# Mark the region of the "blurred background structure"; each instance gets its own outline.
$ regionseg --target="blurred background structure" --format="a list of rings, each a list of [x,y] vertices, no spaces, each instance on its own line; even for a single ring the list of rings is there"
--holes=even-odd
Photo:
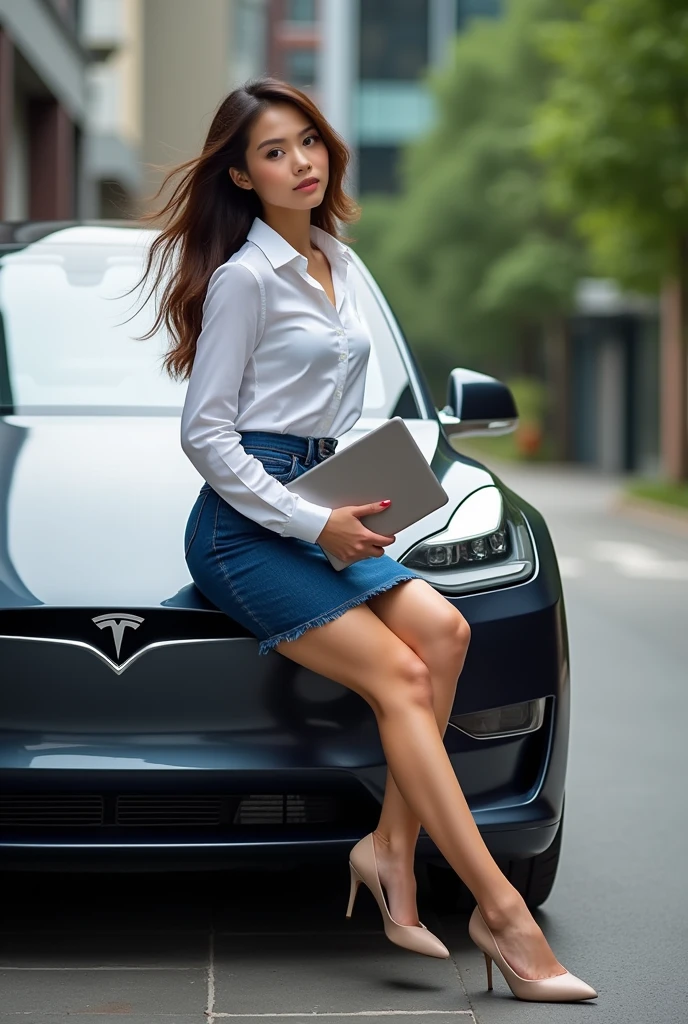
[[[424,79],[427,69],[447,62],[451,40],[476,15],[498,15],[501,0],[307,0],[69,0],[0,0],[1,145],[2,217],[12,219],[40,216],[108,217],[133,208],[162,177],[145,171],[146,164],[172,164],[197,154],[216,106],[226,93],[250,77],[266,73],[283,78],[312,95],[351,146],[358,173],[348,185],[353,193],[399,191],[398,164],[400,151],[408,141],[423,134],[433,117],[433,98]]]
[[[646,173],[641,139],[627,139],[623,112],[662,119],[653,68],[678,69],[667,88],[685,116],[688,111],[684,69],[688,46],[688,0],[676,4],[673,24],[664,24],[660,0],[583,0],[579,5],[553,0],[0,0],[0,210],[3,220],[134,217],[149,207],[164,170],[198,154],[216,107],[233,87],[264,73],[283,78],[309,93],[351,147],[348,187],[364,208],[362,219],[344,230],[376,276],[421,362],[439,409],[444,406],[447,371],[460,364],[503,377],[513,388],[523,416],[517,435],[475,442],[477,454],[586,463],[603,471],[634,473],[684,486],[688,473],[688,397],[685,311],[688,307],[688,266],[664,256],[674,243],[662,203],[685,225],[688,133],[665,140],[655,133],[652,152],[663,169],[662,145],[681,170],[651,184],[658,196],[651,220],[643,214],[652,204],[634,183],[634,166]],[[638,94],[596,87],[596,75],[614,68],[638,81]],[[578,164],[567,123],[587,126],[586,167]],[[631,65],[632,41],[643,29],[649,70]],[[601,154],[623,144],[631,165],[614,167]],[[628,52],[605,49],[621,24],[629,41]],[[594,124],[609,123],[620,138],[596,139]],[[606,101],[604,116],[591,108]]]
[[[88,113],[87,80],[88,54],[81,44],[76,4],[4,1],[0,5],[0,193],[3,217],[17,219],[28,217],[62,218],[73,216],[83,180],[82,166]]]

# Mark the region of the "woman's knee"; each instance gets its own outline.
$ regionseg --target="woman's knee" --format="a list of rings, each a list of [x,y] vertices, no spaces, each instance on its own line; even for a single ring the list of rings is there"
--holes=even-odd
[[[405,651],[398,652],[395,658],[385,668],[386,685],[377,689],[377,698],[382,711],[395,709],[410,704],[433,709],[433,685],[429,668],[409,647]]]
[[[470,626],[464,616],[451,604],[447,603],[445,609],[435,617],[431,634],[426,637],[426,643],[430,644],[433,651],[437,651],[443,663],[449,661],[460,660],[464,658],[470,642],[471,632]]]
[[[455,609],[457,613],[454,624],[454,634],[457,646],[461,652],[465,653],[470,643],[471,635],[471,628],[468,622],[462,614]]]

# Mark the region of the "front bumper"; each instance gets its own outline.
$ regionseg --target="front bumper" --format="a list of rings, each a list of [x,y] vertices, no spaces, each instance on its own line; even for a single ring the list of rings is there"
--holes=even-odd
[[[279,868],[306,862],[340,862],[359,838],[377,826],[386,773],[385,764],[347,771],[234,772],[120,771],[3,772],[0,805],[4,818],[0,842],[0,865],[9,869],[112,870],[255,867]],[[474,799],[469,804],[487,846],[495,858],[531,857],[546,850],[557,832],[557,809],[544,791],[542,771],[527,795],[514,793],[511,802]],[[442,863],[444,859],[422,828],[417,845],[417,858]],[[460,779],[462,754],[449,755]],[[549,715],[543,730],[549,731],[553,719]]]

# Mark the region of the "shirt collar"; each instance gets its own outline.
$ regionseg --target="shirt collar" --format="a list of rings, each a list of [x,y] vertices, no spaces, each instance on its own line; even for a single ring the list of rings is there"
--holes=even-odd
[[[258,216],[256,216],[246,238],[259,246],[275,269],[297,258],[307,263],[306,257],[300,253],[277,232]],[[348,248],[332,235],[316,225],[310,224],[310,239],[324,252],[330,262],[334,259],[342,258],[348,263],[351,258]]]

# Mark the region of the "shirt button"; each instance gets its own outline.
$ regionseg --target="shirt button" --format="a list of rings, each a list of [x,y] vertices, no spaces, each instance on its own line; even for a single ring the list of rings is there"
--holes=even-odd
[[[339,361],[342,362],[346,360],[347,359],[347,355],[345,353],[341,353],[339,357]]]
[[[337,328],[335,332],[339,335],[344,335],[344,330],[340,328]]]
[[[342,396],[342,392],[340,391],[336,391],[335,394],[337,398],[341,398]]]

